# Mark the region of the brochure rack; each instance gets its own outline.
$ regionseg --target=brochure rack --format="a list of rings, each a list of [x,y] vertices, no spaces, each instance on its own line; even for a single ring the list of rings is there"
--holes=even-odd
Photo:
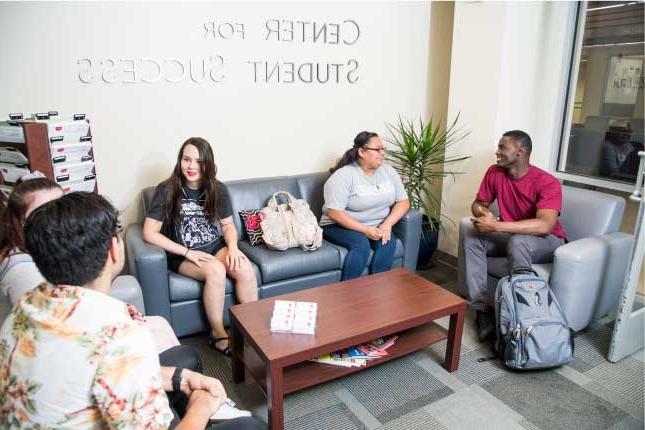
[[[56,119],[48,120],[20,120],[16,126],[5,122],[0,124],[0,151],[0,190],[6,195],[10,192],[17,179],[29,171],[39,170],[48,178],[58,183],[66,193],[74,191],[98,192],[97,187],[93,153],[92,138],[88,120],[82,115],[75,115],[74,120],[65,121]]]

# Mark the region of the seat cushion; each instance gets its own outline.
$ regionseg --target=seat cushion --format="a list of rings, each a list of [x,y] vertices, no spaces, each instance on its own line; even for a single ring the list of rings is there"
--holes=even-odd
[[[169,294],[171,302],[181,302],[191,300],[202,300],[203,282],[197,280],[168,270],[169,278]],[[234,284],[227,276],[225,286],[225,294],[231,294],[234,290]]]
[[[340,252],[328,242],[323,241],[322,246],[318,249],[314,251],[304,251],[298,248],[291,248],[284,251],[276,251],[268,249],[266,246],[251,246],[247,240],[239,242],[239,248],[250,260],[258,266],[261,274],[262,284],[293,278],[306,275],[340,269]]]
[[[171,302],[180,302],[192,300],[201,300],[202,298],[203,282],[194,279],[172,271],[168,270],[169,280],[169,296]],[[225,283],[225,295],[234,294],[234,282],[227,276]],[[259,286],[261,282],[260,273],[258,267],[251,262],[256,278]]]

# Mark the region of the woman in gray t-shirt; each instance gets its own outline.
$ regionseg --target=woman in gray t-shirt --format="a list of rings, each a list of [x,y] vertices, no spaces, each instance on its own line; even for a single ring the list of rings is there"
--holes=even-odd
[[[344,260],[342,280],[357,278],[361,275],[367,264],[371,249],[374,253],[368,269],[370,274],[391,270],[396,246],[396,239],[392,232],[392,226],[406,214],[410,206],[405,189],[397,172],[391,167],[384,164],[384,146],[376,133],[364,131],[355,136],[353,147],[349,149],[331,170],[331,174],[324,187],[324,198],[323,215],[320,222],[325,239],[347,249],[348,253]]]

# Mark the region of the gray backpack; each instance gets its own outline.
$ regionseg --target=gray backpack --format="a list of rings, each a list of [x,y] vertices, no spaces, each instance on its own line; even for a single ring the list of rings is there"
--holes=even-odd
[[[509,369],[536,369],[553,367],[566,364],[573,360],[573,339],[569,326],[558,302],[546,281],[539,277],[533,269],[514,269],[509,275],[500,279],[497,285],[495,297],[495,307],[497,322],[497,350],[502,361]]]

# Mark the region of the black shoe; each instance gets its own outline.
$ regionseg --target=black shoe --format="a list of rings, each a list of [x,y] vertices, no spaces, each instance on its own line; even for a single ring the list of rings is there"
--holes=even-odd
[[[490,310],[486,311],[476,311],[476,319],[475,319],[478,338],[482,342],[494,333],[496,325],[495,323],[494,312]]]

